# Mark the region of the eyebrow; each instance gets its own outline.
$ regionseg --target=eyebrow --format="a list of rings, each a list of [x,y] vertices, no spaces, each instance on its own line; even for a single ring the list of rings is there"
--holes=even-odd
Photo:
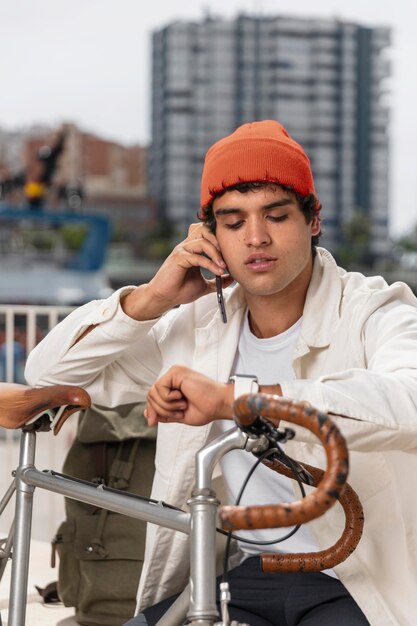
[[[288,205],[293,202],[292,198],[283,198],[283,199],[271,202],[261,207],[262,210],[269,210],[275,208],[283,207]],[[242,208],[236,207],[235,208],[231,207],[232,208],[220,208],[214,211],[215,216],[221,216],[233,214],[245,212]]]

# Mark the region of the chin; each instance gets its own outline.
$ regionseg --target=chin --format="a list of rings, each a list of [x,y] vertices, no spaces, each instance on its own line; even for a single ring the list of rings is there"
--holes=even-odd
[[[275,295],[280,292],[285,288],[284,286],[270,285],[251,285],[240,283],[245,292],[253,296],[257,296],[262,297],[271,296]]]

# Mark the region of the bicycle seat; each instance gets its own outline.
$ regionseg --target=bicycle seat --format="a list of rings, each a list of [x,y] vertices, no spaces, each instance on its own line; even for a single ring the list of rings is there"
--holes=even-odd
[[[0,383],[0,426],[10,429],[18,429],[37,419],[49,411],[63,407],[58,418],[53,425],[53,433],[57,435],[66,419],[74,412],[91,406],[91,400],[89,395],[84,389],[74,386],[61,385],[39,388],[32,388],[26,385],[10,383]]]

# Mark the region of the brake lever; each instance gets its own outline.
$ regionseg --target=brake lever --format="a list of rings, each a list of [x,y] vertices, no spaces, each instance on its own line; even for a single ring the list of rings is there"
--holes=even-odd
[[[239,424],[239,428],[244,432],[250,435],[260,436],[264,434],[271,443],[284,443],[295,436],[295,430],[286,427],[284,430],[279,430],[273,423],[261,416],[257,416],[253,422],[249,425],[245,425]]]
[[[268,460],[275,461],[280,463],[295,473],[302,482],[310,486],[314,486],[314,479],[311,473],[299,462],[286,455],[284,451],[277,445],[275,452],[268,457]]]
[[[264,435],[269,443],[269,449],[275,449],[275,452],[268,458],[271,460],[276,460],[297,474],[300,480],[307,485],[314,485],[314,478],[302,464],[285,454],[285,453],[279,445],[295,437],[295,430],[286,427],[283,431],[277,428],[268,420],[259,415],[250,426],[239,427],[249,434],[256,435]],[[253,451],[253,454],[258,457],[265,453],[265,449],[261,452]]]

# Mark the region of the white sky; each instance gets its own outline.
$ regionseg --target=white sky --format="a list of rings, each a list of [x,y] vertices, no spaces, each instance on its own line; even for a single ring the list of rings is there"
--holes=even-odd
[[[72,120],[84,129],[125,143],[148,142],[150,138],[150,65],[151,32],[176,19],[186,20],[201,19],[208,10],[215,16],[233,17],[242,12],[261,14],[286,14],[316,17],[349,19],[367,25],[381,25],[393,27],[390,55],[393,76],[389,83],[391,108],[391,233],[398,234],[410,229],[417,221],[417,37],[415,33],[417,6],[412,0],[397,0],[393,2],[374,0],[350,0],[347,4],[336,0],[298,0],[292,4],[272,0],[186,0],[180,1],[170,0],[0,0],[0,126],[10,129],[41,123],[52,125]]]

